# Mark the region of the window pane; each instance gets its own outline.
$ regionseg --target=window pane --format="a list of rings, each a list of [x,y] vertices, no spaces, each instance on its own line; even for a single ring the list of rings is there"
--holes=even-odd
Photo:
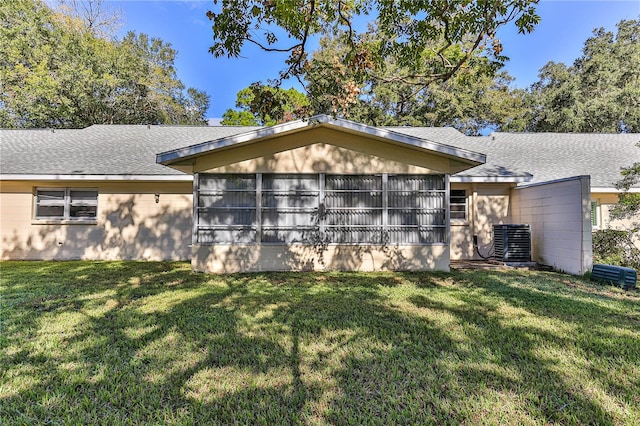
[[[256,196],[254,192],[225,192],[218,194],[200,194],[198,198],[198,207],[223,208],[238,207],[255,208],[256,204]]]
[[[196,238],[199,243],[250,243],[256,241],[256,174],[199,174],[199,182],[197,230]]]
[[[64,206],[45,206],[41,205],[36,207],[36,217],[43,218],[43,217],[58,218],[64,218]]]
[[[197,232],[197,241],[201,243],[251,243],[256,241],[256,229],[239,227],[234,229],[199,229]]]
[[[37,203],[42,204],[55,205],[64,204],[65,196],[65,191],[55,190],[37,190]]]
[[[199,220],[198,224],[201,226],[222,225],[227,225],[231,226],[238,225],[255,225],[255,209],[235,209],[213,208],[199,210]]]
[[[327,175],[326,178],[325,188],[327,191],[336,190],[346,190],[350,191],[359,190],[363,191],[366,190],[382,190],[382,176],[360,176],[338,175]]]
[[[317,208],[319,204],[319,200],[318,193],[267,193],[263,192],[262,197],[262,206],[268,208],[299,208],[304,209]]]
[[[450,193],[450,200],[451,204],[461,204],[466,205],[467,199],[465,190],[451,190]]]
[[[348,225],[352,226],[357,225],[369,225],[382,226],[382,209],[373,209],[371,210],[327,210],[326,215],[326,223],[329,225]]]
[[[446,241],[446,227],[435,227],[431,228],[413,227],[389,227],[389,243],[420,244],[441,243]]]
[[[382,192],[327,192],[325,195],[325,204],[327,208],[350,208],[373,207],[382,208]]]
[[[389,225],[398,225],[443,226],[447,223],[445,218],[446,214],[445,210],[422,210],[406,209],[402,210],[396,209],[389,209]]]
[[[286,191],[316,191],[319,189],[318,180],[318,175],[285,175],[263,174],[263,189],[267,190]]]
[[[312,226],[318,223],[318,215],[317,211],[304,212],[296,211],[283,211],[274,209],[262,210],[262,226],[280,226],[284,227],[297,226]]]
[[[362,243],[379,244],[383,243],[381,227],[337,227],[327,226],[325,233],[329,242],[334,243]]]
[[[233,174],[235,175],[200,174],[199,177],[200,190],[212,190],[221,191],[225,190],[229,191],[234,190],[246,190],[251,191],[256,189],[256,179],[255,175],[249,175]]]
[[[262,229],[261,238],[264,243],[311,243],[318,237],[319,225],[319,175],[271,174],[263,174],[262,181],[262,204],[261,219]]]
[[[439,209],[444,209],[444,193],[442,192],[430,191],[432,192],[389,192],[389,206],[399,208]]]
[[[363,176],[352,176],[332,175],[326,176],[325,193],[325,220],[326,226],[325,231],[327,240],[332,243],[359,243],[382,244],[382,206],[383,202],[382,181],[382,176],[369,175]]]
[[[467,201],[466,190],[450,190],[450,218],[454,220],[466,220],[467,205]]]
[[[392,191],[398,190],[403,191],[420,191],[441,190],[445,190],[445,179],[443,175],[412,176],[398,175],[390,175],[388,178],[388,188]]]
[[[71,190],[70,192],[71,204],[97,204],[97,191],[75,190]]]
[[[263,228],[262,233],[262,242],[269,243],[313,243],[319,237],[317,228],[307,228],[303,227],[285,228]]]
[[[86,219],[91,218],[97,218],[97,206],[70,206],[70,218],[84,218]]]

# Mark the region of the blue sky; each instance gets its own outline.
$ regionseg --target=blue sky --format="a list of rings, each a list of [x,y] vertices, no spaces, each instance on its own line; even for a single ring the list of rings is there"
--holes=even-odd
[[[283,64],[283,56],[261,52],[256,48],[248,46],[240,59],[215,58],[207,52],[212,40],[211,24],[204,14],[214,6],[212,1],[134,0],[112,1],[108,4],[123,12],[122,34],[130,30],[161,38],[172,45],[178,52],[176,64],[178,75],[185,85],[206,91],[212,99],[207,117],[221,117],[225,110],[234,106],[237,92],[253,82],[276,77]],[[594,28],[601,27],[613,31],[616,23],[623,19],[638,19],[640,15],[640,0],[601,0],[597,1],[563,0],[542,0],[536,9],[542,20],[533,33],[524,35],[518,34],[512,23],[498,34],[504,45],[504,54],[511,58],[505,68],[516,80],[514,85],[525,88],[536,80],[538,70],[549,61],[572,63],[581,53],[584,41],[591,35]]]

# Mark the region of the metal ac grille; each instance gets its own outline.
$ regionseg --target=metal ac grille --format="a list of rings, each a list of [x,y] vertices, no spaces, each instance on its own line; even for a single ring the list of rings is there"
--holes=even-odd
[[[530,226],[523,224],[508,224],[506,225],[493,225],[494,243],[494,259],[506,262],[531,262],[531,239]]]

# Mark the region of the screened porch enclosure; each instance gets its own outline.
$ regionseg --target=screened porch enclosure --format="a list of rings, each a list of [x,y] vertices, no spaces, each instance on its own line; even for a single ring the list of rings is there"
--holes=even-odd
[[[448,183],[445,175],[411,175],[389,174],[364,175],[255,173],[251,174],[220,174],[198,173],[194,181],[194,244],[203,245],[228,244],[262,244],[267,245],[290,244],[315,245],[344,244],[359,244],[382,245],[388,244],[415,245],[446,244],[448,240]]]

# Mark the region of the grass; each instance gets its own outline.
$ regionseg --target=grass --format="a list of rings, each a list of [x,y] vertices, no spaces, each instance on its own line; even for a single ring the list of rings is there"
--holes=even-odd
[[[192,273],[187,263],[101,262],[4,262],[0,264],[0,423],[5,424],[456,424],[640,424],[640,294],[556,273],[520,271],[461,271],[449,273],[275,273],[216,276]]]

